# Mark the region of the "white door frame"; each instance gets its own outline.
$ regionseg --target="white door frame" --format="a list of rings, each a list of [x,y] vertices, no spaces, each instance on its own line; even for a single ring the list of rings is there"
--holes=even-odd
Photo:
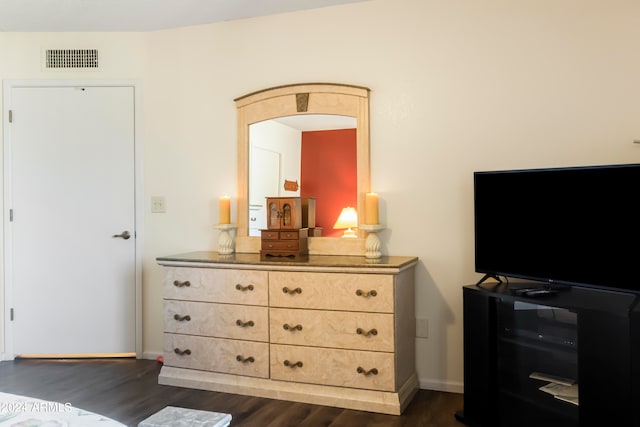
[[[0,308],[0,339],[4,338],[4,346],[0,346],[0,360],[11,360],[15,357],[13,345],[14,331],[13,324],[11,320],[11,309],[14,303],[14,292],[12,278],[12,254],[10,249],[13,238],[10,225],[9,210],[12,197],[11,190],[12,186],[11,153],[11,136],[9,122],[9,111],[12,104],[11,99],[12,88],[55,87],[104,87],[125,86],[134,88],[134,160],[135,176],[134,181],[135,212],[134,216],[135,226],[135,344],[136,358],[142,358],[142,265],[143,201],[142,170],[142,150],[140,126],[141,110],[141,83],[137,80],[10,80],[3,80],[3,176],[4,180],[2,218],[3,225],[2,236],[3,247],[2,252],[3,266],[4,270],[0,276],[0,295],[4,288],[4,304]]]

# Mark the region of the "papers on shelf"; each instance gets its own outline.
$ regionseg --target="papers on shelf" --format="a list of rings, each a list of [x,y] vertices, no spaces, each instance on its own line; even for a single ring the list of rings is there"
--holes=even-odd
[[[536,372],[532,372],[529,377],[533,379],[548,381],[546,385],[539,387],[540,390],[551,395],[555,398],[575,405],[579,405],[579,398],[578,385],[574,380]]]
[[[548,393],[552,395],[557,399],[571,403],[575,405],[579,405],[578,384],[574,384],[569,386],[561,384],[555,383],[548,383],[548,384],[539,388],[542,391]]]
[[[553,375],[544,373],[536,372],[532,372],[529,376],[529,378],[536,379],[549,382],[561,384],[569,386],[576,384],[576,381],[572,379]]]

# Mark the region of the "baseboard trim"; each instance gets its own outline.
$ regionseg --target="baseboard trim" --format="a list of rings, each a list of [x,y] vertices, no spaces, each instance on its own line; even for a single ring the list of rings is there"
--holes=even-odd
[[[142,359],[153,360],[157,360],[157,358],[163,354],[162,352],[146,351],[142,353]]]
[[[424,389],[438,391],[455,393],[462,394],[464,393],[464,383],[457,381],[447,381],[431,379],[419,378],[419,385],[420,389]]]

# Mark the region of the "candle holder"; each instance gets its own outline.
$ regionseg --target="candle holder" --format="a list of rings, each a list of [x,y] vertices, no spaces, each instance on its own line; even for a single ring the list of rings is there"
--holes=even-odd
[[[237,224],[219,224],[214,227],[220,231],[218,242],[218,253],[224,255],[234,254],[234,241],[231,236],[229,231],[237,228]]]
[[[377,235],[377,233],[385,228],[385,226],[381,224],[363,224],[359,225],[360,229],[367,231],[368,235],[365,241],[365,249],[366,247],[365,257],[368,259],[377,259],[381,258],[382,254],[380,250],[381,246],[381,242]]]

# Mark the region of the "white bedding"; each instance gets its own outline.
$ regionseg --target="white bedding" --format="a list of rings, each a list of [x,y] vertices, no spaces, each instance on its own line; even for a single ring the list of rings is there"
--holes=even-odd
[[[61,403],[48,401],[0,392],[0,427],[126,427],[125,425],[103,416],[74,407],[67,403]]]

